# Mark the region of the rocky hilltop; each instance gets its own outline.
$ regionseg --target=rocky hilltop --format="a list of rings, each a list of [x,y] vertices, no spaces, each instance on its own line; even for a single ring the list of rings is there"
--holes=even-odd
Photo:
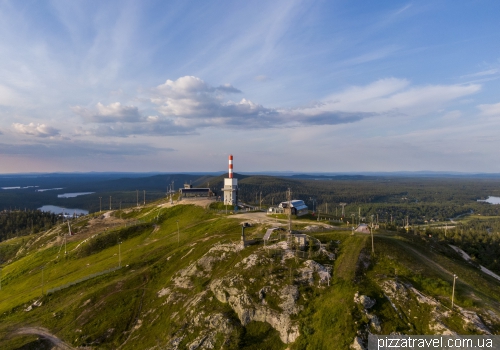
[[[281,228],[285,223],[261,213],[228,214],[210,210],[207,203],[165,203],[160,201],[145,207],[84,217],[71,223],[74,236],[65,236],[67,225],[61,225],[42,234],[0,242],[17,247],[17,252],[3,268],[0,296],[0,346],[4,349],[48,348],[151,349],[365,349],[368,334],[498,334],[500,330],[500,283],[465,260],[452,248],[428,237],[379,231],[375,233],[373,254],[369,235],[306,219],[294,221],[293,236]],[[451,304],[453,273],[458,274],[453,308]],[[248,224],[243,242],[241,233],[243,222]],[[272,234],[264,240],[265,231],[275,228]]]

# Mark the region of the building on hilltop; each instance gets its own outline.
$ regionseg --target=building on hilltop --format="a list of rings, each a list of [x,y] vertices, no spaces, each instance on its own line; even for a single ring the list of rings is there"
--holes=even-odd
[[[289,206],[289,201],[281,202],[278,207],[282,209],[277,211],[281,211],[282,210],[283,213],[288,214],[291,209],[291,214],[293,215],[300,216],[304,215],[308,213],[308,208],[306,204],[305,204],[303,200],[291,200],[290,203],[290,209]]]
[[[356,227],[355,232],[366,233],[370,234],[370,229],[368,225],[363,223],[361,224],[359,224],[357,228]]]
[[[179,189],[180,197],[181,198],[204,197],[211,197],[214,195],[210,188],[193,188],[191,184],[186,184],[185,183],[184,188]]]

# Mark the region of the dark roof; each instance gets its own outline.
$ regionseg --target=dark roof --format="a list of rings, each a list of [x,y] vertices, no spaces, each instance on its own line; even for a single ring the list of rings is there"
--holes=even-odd
[[[210,188],[181,188],[181,191],[184,193],[201,193],[210,192]]]

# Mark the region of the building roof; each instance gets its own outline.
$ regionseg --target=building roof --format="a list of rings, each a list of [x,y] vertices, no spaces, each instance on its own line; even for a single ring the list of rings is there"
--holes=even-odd
[[[297,210],[301,210],[308,209],[307,205],[305,204],[303,200],[291,200],[290,205],[291,203],[291,207],[296,209]],[[288,201],[284,201],[286,202],[281,202],[279,205],[279,207],[283,208],[287,208],[288,206]]]
[[[210,190],[210,188],[181,188],[180,190],[184,193],[200,193],[209,192]]]

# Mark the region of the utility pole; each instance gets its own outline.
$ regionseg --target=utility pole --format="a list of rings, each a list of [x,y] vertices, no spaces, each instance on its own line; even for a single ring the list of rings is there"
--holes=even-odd
[[[373,231],[373,223],[369,226],[370,228],[371,239],[372,247],[372,254],[375,254],[374,247]]]
[[[43,297],[44,282],[44,267],[46,266],[43,266],[42,269],[42,285],[41,290],[42,288],[41,293]]]
[[[143,196],[144,205],[144,207],[146,203],[145,198],[145,190],[143,190],[143,193],[144,197]]]
[[[289,234],[293,233],[292,232],[292,228],[291,230],[292,225],[291,220],[291,188],[288,188],[288,207],[289,211],[288,216],[288,226]]]
[[[102,197],[99,197],[100,201],[100,213],[102,210]]]
[[[453,280],[452,300],[452,309],[453,311],[454,303],[454,296],[455,282],[457,278],[458,280],[458,277],[455,273],[453,276],[454,279]]]

